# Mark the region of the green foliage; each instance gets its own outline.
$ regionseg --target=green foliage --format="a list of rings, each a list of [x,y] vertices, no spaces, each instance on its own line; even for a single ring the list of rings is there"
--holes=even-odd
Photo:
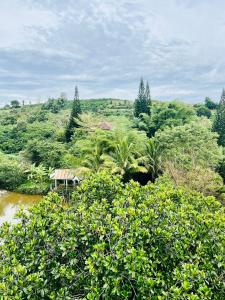
[[[25,173],[25,166],[22,165],[16,157],[7,155],[0,153],[0,188],[3,189],[13,190],[14,189],[19,185],[24,182],[25,178],[26,178]]]
[[[28,123],[41,122],[46,122],[48,119],[47,112],[43,110],[41,110],[29,116],[27,120]]]
[[[104,163],[104,147],[102,143],[101,142],[97,142],[91,152],[86,154],[82,163],[83,166],[95,172],[99,172],[103,167]]]
[[[208,109],[212,110],[217,109],[218,105],[214,102],[208,97],[206,97],[205,101],[205,105]]]
[[[47,102],[43,104],[42,108],[43,110],[47,110],[55,114],[56,114],[65,107],[65,104],[66,100],[62,98],[57,99],[50,98]]]
[[[212,114],[210,109],[203,105],[201,105],[196,108],[197,116],[201,117],[202,116],[206,116],[204,117],[210,118]]]
[[[51,194],[42,202],[30,210],[30,215],[20,214],[21,222],[11,227],[4,225],[1,229],[0,258],[0,297],[6,299],[132,299],[224,299],[225,295],[224,278],[225,269],[224,260],[225,250],[224,245],[225,215],[224,207],[212,197],[205,197],[200,194],[173,188],[171,185],[163,183],[141,187],[133,181],[126,185],[122,185],[117,177],[109,177],[105,174],[93,175],[73,196],[75,206],[64,206],[57,195]]]
[[[134,107],[134,115],[135,117],[139,117],[142,113],[149,115],[151,114],[151,101],[149,84],[147,82],[146,89],[145,87],[143,79],[141,78],[139,87],[139,91],[137,99],[135,100]]]
[[[223,186],[223,181],[221,176],[217,173],[209,168],[203,166],[193,165],[191,167],[187,168],[182,167],[182,165],[176,165],[171,162],[167,162],[164,166],[164,175],[171,179],[172,182],[179,186],[184,187],[190,190],[194,190],[202,193],[205,195],[212,195],[221,198],[221,194],[222,194],[224,189]]]
[[[143,171],[144,168],[139,165],[138,158],[143,154],[140,152],[144,151],[144,146],[146,141],[146,137],[144,133],[141,133],[135,130],[129,129],[129,131],[114,129],[116,130],[108,131],[100,130],[98,129],[92,133],[83,140],[76,142],[75,147],[76,154],[83,158],[82,165],[88,168],[93,172],[97,172],[103,169],[110,169],[113,174],[117,173],[125,176],[135,172]]]
[[[213,125],[213,130],[219,134],[219,136],[218,143],[223,146],[225,146],[225,91],[224,89],[221,98],[221,100],[217,109],[216,116]]]
[[[20,104],[18,100],[12,100],[10,104],[11,108],[20,108]]]
[[[28,174],[28,179],[31,180],[36,183],[40,183],[46,181],[50,180],[49,179],[50,174],[53,172],[53,169],[51,168],[48,169],[41,164],[37,166],[36,167],[34,163],[33,165],[29,166],[31,167],[26,171]]]
[[[150,137],[154,136],[155,132],[166,127],[179,126],[191,122],[196,114],[194,110],[190,105],[186,105],[182,103],[176,102],[172,102],[168,104],[166,103],[155,103],[152,107],[152,111],[151,116],[145,114],[141,114],[140,118],[134,120],[134,126],[140,130],[144,130],[149,138]]]
[[[50,187],[50,183],[48,182],[34,182],[30,180],[22,184],[17,187],[16,190],[19,193],[31,195],[46,195],[49,191]]]
[[[50,167],[57,168],[61,166],[61,159],[65,153],[65,149],[63,144],[59,142],[54,141],[42,140],[35,139],[28,142],[26,152],[26,156],[30,159],[31,163],[39,165],[39,164],[43,164],[46,167]]]
[[[178,126],[171,128],[167,128],[163,130],[156,133],[155,137],[159,144],[162,150],[162,156],[164,161],[172,161],[175,165],[179,165],[183,168],[189,168],[194,165],[202,166],[207,168],[211,168],[215,169],[219,162],[222,158],[222,149],[217,144],[217,134],[211,131],[211,122],[207,119],[203,119],[198,121],[194,121],[189,124]]]
[[[3,114],[5,115],[1,117],[1,125],[5,126],[8,125],[15,125],[17,123],[17,119],[18,117],[16,112],[10,111],[9,113]]]
[[[152,138],[153,139],[149,140],[146,144],[146,147],[144,155],[141,159],[142,162],[145,167],[147,172],[151,175],[151,180],[154,181],[158,176],[162,174],[162,166],[161,151],[160,146],[156,140]]]
[[[144,113],[148,113],[146,114],[151,115],[151,109],[152,103],[149,84],[148,81],[146,85],[145,96],[147,104],[147,106],[148,110]]]
[[[79,117],[82,112],[80,103],[79,99],[78,90],[76,86],[75,91],[75,97],[73,103],[72,109],[70,117],[69,122],[66,128],[65,133],[65,138],[66,142],[70,142],[72,137],[74,133],[74,129],[80,127],[76,120],[77,119],[79,119]]]

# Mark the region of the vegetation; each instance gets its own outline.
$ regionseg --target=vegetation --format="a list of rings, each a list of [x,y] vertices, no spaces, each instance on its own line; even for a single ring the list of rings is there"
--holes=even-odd
[[[79,95],[77,85],[75,88],[75,94],[72,109],[68,125],[67,126],[65,133],[65,138],[68,143],[70,141],[73,134],[73,131],[74,129],[79,127],[78,123],[77,123],[76,119],[79,119],[79,117],[81,113],[81,108],[79,99]]]
[[[225,299],[224,274],[224,250],[225,216],[224,211],[225,183],[225,91],[218,105],[207,97],[204,103],[192,105],[177,101],[161,102],[151,99],[149,84],[141,79],[138,96],[134,104],[127,100],[109,99],[80,100],[77,86],[73,102],[63,94],[57,99],[50,98],[46,103],[28,106],[14,101],[0,111],[0,188],[31,194],[48,194],[51,185],[50,174],[57,168],[72,168],[85,175],[83,182],[73,190],[68,203],[56,193],[49,193],[46,198],[27,212],[19,212],[18,221],[15,225],[3,224],[0,230],[0,299],[162,299]]]
[[[139,87],[139,91],[137,99],[135,100],[134,107],[134,115],[135,117],[139,117],[142,113],[149,115],[151,114],[151,106],[152,102],[151,101],[150,90],[148,82],[147,81],[146,88],[145,87],[143,79],[141,78]]]
[[[0,295],[8,299],[223,299],[225,295],[223,275],[225,271],[224,262],[224,232],[225,228],[224,215],[224,207],[212,197],[205,197],[200,194],[179,189],[167,184],[159,182],[142,187],[137,183],[131,182],[125,185],[121,183],[119,177],[113,177],[103,173],[86,180],[73,195],[74,204],[69,207],[63,206],[59,197],[55,194],[51,194],[42,202],[30,210],[30,214],[20,213],[20,222],[11,229],[6,225],[1,228],[0,260]]]
[[[218,106],[216,115],[213,126],[214,131],[216,131],[219,135],[218,143],[223,146],[225,146],[225,90],[223,90],[223,91],[220,102]]]

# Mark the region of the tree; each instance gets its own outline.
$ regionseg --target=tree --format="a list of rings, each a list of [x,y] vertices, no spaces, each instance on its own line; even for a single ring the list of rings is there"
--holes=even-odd
[[[194,165],[190,168],[185,168],[181,166],[183,165],[178,166],[171,162],[166,162],[165,167],[164,165],[165,172],[162,178],[159,178],[159,180],[171,178],[169,179],[177,186],[184,187],[190,190],[194,191],[194,190],[202,193],[207,196],[212,196],[219,197],[221,196],[221,192],[223,188],[223,180],[221,176],[213,170],[204,166]]]
[[[141,160],[148,173],[151,175],[151,180],[154,181],[155,181],[158,176],[162,174],[162,165],[161,152],[160,147],[156,140],[153,138],[154,139],[151,139],[146,143],[146,147],[144,156]]]
[[[145,168],[139,165],[138,159],[141,155],[144,139],[144,135],[139,134],[139,137],[136,131],[131,131],[127,133],[121,131],[117,131],[110,137],[109,148],[109,156],[112,162],[112,168],[111,166],[112,173],[116,173],[122,175],[125,179],[129,175],[133,173],[140,172],[146,172]]]
[[[219,145],[225,146],[225,89],[223,89],[222,95],[217,110],[215,119],[213,125],[213,130],[219,134],[219,136],[218,141]]]
[[[206,97],[205,100],[205,105],[208,109],[212,110],[217,109],[218,105],[214,102],[208,97]]]
[[[1,189],[14,190],[18,187],[17,186],[24,182],[25,178],[25,167],[23,163],[19,161],[18,157],[11,155],[7,155],[0,152],[0,187]]]
[[[151,112],[150,116],[146,114],[142,114],[140,118],[134,119],[134,126],[140,130],[145,131],[148,137],[153,137],[157,130],[169,127],[179,126],[191,122],[191,120],[195,118],[196,113],[192,106],[178,102],[174,102],[166,103],[157,103],[152,106]]]
[[[75,90],[75,92],[72,109],[70,117],[69,122],[66,128],[65,135],[66,142],[70,142],[73,135],[74,131],[75,128],[79,128],[80,126],[76,120],[77,119],[79,119],[80,115],[82,112],[80,103],[79,99],[79,95],[78,88],[76,85]]]
[[[205,197],[199,193],[187,191],[181,188],[174,188],[171,184],[157,182],[143,187],[133,182],[122,184],[119,177],[104,174],[94,174],[83,182],[74,193],[70,205],[65,205],[57,194],[51,193],[42,201],[27,212],[20,213],[19,222],[11,226],[6,224],[1,227],[0,234],[0,299],[7,299],[115,299],[194,299],[225,299],[224,277],[225,269],[224,258],[225,254],[224,239],[224,206],[213,197]]]
[[[151,108],[152,104],[150,90],[149,84],[147,81],[145,95],[148,109],[147,115],[148,114],[150,117],[151,113]]]
[[[161,153],[163,161],[169,161],[178,166],[184,169],[190,169],[197,165],[206,168],[210,168],[214,170],[217,166],[223,156],[221,147],[218,146],[217,141],[218,136],[217,133],[211,131],[211,124],[210,120],[204,118],[204,119],[191,122],[191,123],[171,128],[166,128],[163,130],[156,133],[155,137],[159,144],[162,151]]]
[[[86,154],[82,163],[83,166],[96,173],[100,171],[103,167],[104,163],[104,147],[101,142],[96,142],[96,143],[92,149],[91,148],[91,152]]]
[[[65,153],[65,148],[63,144],[59,142],[51,140],[46,140],[34,139],[30,141],[29,141],[26,148],[26,154],[32,163],[38,166],[39,165],[43,165],[44,167],[48,167],[57,168],[61,166],[61,160],[63,156]]]
[[[20,104],[18,100],[12,100],[10,104],[11,106],[11,108],[20,108]]]
[[[139,88],[138,96],[136,100],[135,99],[134,108],[134,116],[139,118],[140,114],[144,113],[149,114],[150,112],[149,108],[150,94],[150,90],[148,85],[148,90],[146,91],[144,84],[143,78],[141,78]],[[148,100],[147,98],[148,96]]]
[[[208,118],[210,118],[212,114],[210,109],[207,107],[203,105],[201,105],[197,107],[196,110],[198,116],[204,116]]]

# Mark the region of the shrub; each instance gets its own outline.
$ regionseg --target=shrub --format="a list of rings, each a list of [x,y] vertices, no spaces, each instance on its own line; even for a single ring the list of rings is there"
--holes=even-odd
[[[224,207],[212,197],[205,197],[197,193],[176,189],[165,183],[161,183],[140,187],[137,183],[131,182],[123,187],[118,181],[118,177],[105,178],[105,176],[97,175],[78,189],[80,194],[74,193],[74,200],[76,207],[63,205],[57,195],[51,194],[44,200],[30,210],[30,214],[20,213],[21,222],[13,226],[5,225],[1,228],[0,257],[0,298],[7,299],[219,299],[225,299],[224,275],[225,271],[224,259],[225,251],[224,242],[225,222]],[[119,190],[115,190],[119,183]]]
[[[223,179],[219,174],[212,170],[208,168],[204,168],[200,166],[193,166],[189,169],[186,169],[181,166],[179,167],[170,162],[166,162],[164,168],[165,166],[165,176],[167,176],[177,185],[186,187],[190,190],[194,190],[203,193],[204,195],[208,195],[219,196],[222,191],[223,185]]]
[[[204,116],[208,118],[210,118],[212,114],[210,109],[203,105],[199,106],[196,110],[197,114],[199,117]]]
[[[23,165],[14,157],[10,155],[6,155],[2,153],[0,153],[0,188],[3,189],[13,190],[14,189],[19,185],[24,182],[25,178],[24,169]]]
[[[41,183],[34,182],[30,181],[27,181],[19,186],[16,190],[17,192],[26,194],[31,195],[45,195],[49,192],[50,186],[50,184],[45,182]]]

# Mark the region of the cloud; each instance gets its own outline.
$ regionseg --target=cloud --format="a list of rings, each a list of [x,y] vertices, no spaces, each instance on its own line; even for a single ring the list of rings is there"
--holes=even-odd
[[[153,97],[165,100],[179,98],[194,102],[203,100],[206,95],[218,99],[225,80],[225,46],[223,39],[225,32],[225,24],[223,14],[225,7],[225,2],[221,0],[209,1],[178,0],[164,1],[142,0],[138,1],[128,0],[109,0],[105,1],[97,0],[88,1],[78,0],[50,0],[9,0],[0,4],[0,98],[1,102],[8,101],[14,94],[19,99],[43,99],[49,96],[57,96],[63,91],[72,96],[75,83],[79,85],[81,97],[102,97],[135,98],[140,77],[142,76],[150,82]]]

